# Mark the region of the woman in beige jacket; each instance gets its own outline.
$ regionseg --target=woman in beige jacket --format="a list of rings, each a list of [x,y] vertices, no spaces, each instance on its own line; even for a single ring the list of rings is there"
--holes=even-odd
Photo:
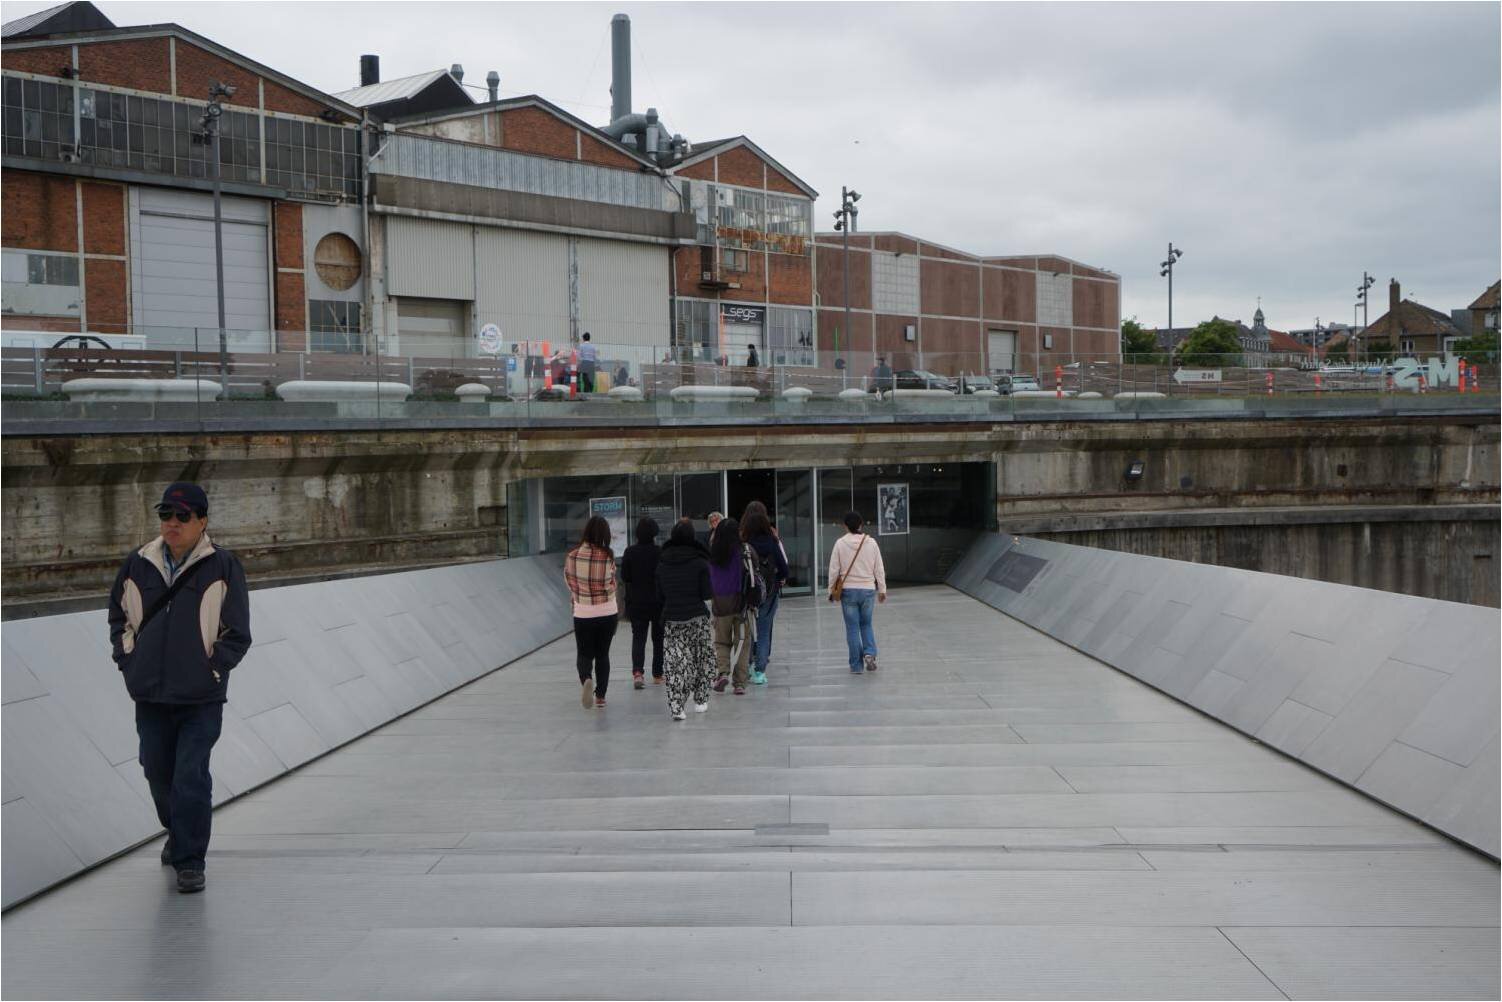
[[[887,593],[884,567],[878,543],[862,530],[862,517],[852,510],[843,517],[849,533],[836,541],[832,551],[828,579],[833,587],[835,581],[842,583],[841,608],[846,630],[850,669],[851,673],[873,672],[877,670],[877,649],[872,624],[875,603],[886,601]]]

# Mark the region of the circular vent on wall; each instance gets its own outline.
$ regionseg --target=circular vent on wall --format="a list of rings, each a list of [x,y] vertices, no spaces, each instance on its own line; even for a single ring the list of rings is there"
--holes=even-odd
[[[322,237],[315,248],[314,264],[317,275],[326,286],[335,291],[344,291],[353,286],[360,277],[362,266],[361,253],[356,243],[343,233],[333,232]]]

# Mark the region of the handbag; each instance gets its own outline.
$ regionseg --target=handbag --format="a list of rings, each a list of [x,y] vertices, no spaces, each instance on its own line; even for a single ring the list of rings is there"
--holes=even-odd
[[[843,583],[846,578],[866,541],[869,537],[864,534],[856,550],[849,567],[845,568],[829,589],[829,602],[835,602],[841,599],[843,591]]]

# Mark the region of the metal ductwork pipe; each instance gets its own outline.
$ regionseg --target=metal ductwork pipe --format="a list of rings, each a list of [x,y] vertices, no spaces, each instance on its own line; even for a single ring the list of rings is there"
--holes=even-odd
[[[369,86],[380,82],[379,57],[373,54],[365,54],[360,57],[360,86]]]
[[[498,71],[492,70],[487,73],[486,82],[489,94],[489,99],[492,103],[498,100],[499,92],[500,76]]]
[[[612,82],[611,86],[612,108],[611,119],[612,125],[632,113],[630,19],[626,14],[615,14],[612,19]]]

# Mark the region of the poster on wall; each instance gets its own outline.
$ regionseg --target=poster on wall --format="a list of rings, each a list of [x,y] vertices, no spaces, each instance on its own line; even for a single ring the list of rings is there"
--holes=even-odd
[[[604,517],[609,526],[611,535],[611,548],[616,559],[622,557],[629,542],[627,526],[627,498],[623,496],[616,497],[594,498],[590,499],[590,515]]]
[[[878,535],[905,535],[909,533],[909,484],[878,484]]]

